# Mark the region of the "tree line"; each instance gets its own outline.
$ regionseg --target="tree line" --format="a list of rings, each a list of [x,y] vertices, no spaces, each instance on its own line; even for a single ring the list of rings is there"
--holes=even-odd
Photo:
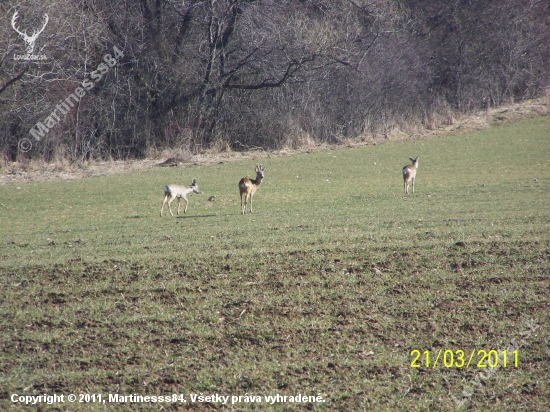
[[[0,3],[0,149],[4,162],[33,158],[51,162],[61,158],[77,162],[93,159],[123,159],[144,157],[156,150],[177,149],[192,153],[213,147],[237,149],[296,147],[309,142],[337,142],[369,135],[384,135],[414,124],[430,128],[454,115],[548,94],[550,83],[550,3],[544,0],[84,0],[6,1]],[[25,58],[29,44],[21,33],[30,36],[44,25],[48,23],[35,39],[33,59]]]

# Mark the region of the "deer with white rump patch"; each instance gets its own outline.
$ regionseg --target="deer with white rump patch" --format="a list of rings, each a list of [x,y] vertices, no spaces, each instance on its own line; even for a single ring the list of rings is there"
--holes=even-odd
[[[182,198],[186,201],[184,212],[185,214],[188,206],[188,202],[187,195],[194,192],[200,194],[196,179],[193,179],[191,183],[190,187],[179,185],[168,185],[164,187],[164,200],[161,209],[160,216],[162,217],[164,206],[168,201],[168,206],[171,216],[173,216],[170,205],[172,201],[176,198],[178,199],[178,208],[177,213],[179,216],[180,208],[180,202]]]
[[[414,195],[414,189],[415,179],[419,163],[418,160],[418,156],[414,159],[411,157],[412,165],[408,165],[403,168],[404,188],[405,194],[409,195],[409,184],[412,180],[412,192]]]
[[[256,173],[256,179],[242,178],[239,182],[239,188],[241,200],[241,208],[242,214],[246,214],[246,208],[248,200],[250,200],[250,213],[253,213],[252,206],[252,198],[254,194],[260,185],[264,177],[265,168],[263,168],[261,164],[257,164],[255,169]]]

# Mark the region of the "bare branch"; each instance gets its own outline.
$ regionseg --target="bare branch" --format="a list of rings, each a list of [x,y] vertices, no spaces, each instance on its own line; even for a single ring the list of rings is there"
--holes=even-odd
[[[298,61],[293,61],[289,63],[283,76],[277,81],[272,81],[268,79],[263,80],[259,83],[253,84],[227,84],[223,85],[224,88],[229,89],[256,90],[264,88],[273,88],[281,86],[298,71],[302,68],[304,64],[315,60],[315,56],[305,58]]]
[[[27,66],[25,66],[25,67],[18,75],[11,79],[7,82],[1,87],[0,88],[0,94],[5,91],[8,87],[16,82],[22,78],[24,74],[28,71],[29,67]]]

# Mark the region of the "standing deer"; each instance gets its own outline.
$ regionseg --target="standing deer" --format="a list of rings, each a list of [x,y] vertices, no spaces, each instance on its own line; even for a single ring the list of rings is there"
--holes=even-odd
[[[264,177],[265,168],[263,168],[261,164],[257,164],[255,169],[256,173],[256,179],[242,178],[239,182],[239,188],[241,200],[241,208],[242,214],[246,214],[246,206],[249,198],[250,200],[250,213],[253,213],[252,206],[252,198],[254,194],[260,185]]]
[[[164,205],[168,202],[168,206],[171,216],[173,216],[170,205],[172,201],[176,198],[178,199],[178,208],[177,213],[179,216],[180,208],[180,202],[182,197],[186,202],[185,206],[184,211],[185,214],[188,206],[188,202],[187,195],[193,192],[200,194],[196,179],[193,179],[191,183],[190,187],[179,185],[168,185],[164,187],[164,200],[161,209],[160,216],[162,217]]]
[[[414,195],[414,189],[415,179],[418,167],[419,162],[418,161],[419,155],[414,159],[411,157],[412,165],[408,165],[403,168],[404,188],[405,194],[409,195],[409,184],[412,180],[412,192]]]

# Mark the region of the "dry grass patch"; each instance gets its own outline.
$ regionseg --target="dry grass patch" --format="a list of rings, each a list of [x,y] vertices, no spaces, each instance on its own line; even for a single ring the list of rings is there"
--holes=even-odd
[[[0,165],[0,184],[61,179],[67,180],[142,172],[161,166],[173,166],[186,167],[194,165],[204,165],[244,160],[248,159],[257,160],[281,156],[290,156],[302,153],[313,153],[347,147],[358,147],[366,145],[374,145],[388,141],[399,141],[423,139],[468,133],[483,130],[490,126],[499,126],[525,119],[548,115],[550,111],[550,98],[546,97],[483,111],[467,116],[448,112],[432,116],[421,125],[417,124],[394,125],[381,134],[366,134],[355,139],[341,139],[338,144],[315,144],[313,137],[305,133],[297,132],[297,136],[289,137],[288,143],[284,148],[268,150],[243,145],[243,151],[232,151],[228,144],[222,141],[215,142],[212,147],[193,155],[189,150],[181,149],[157,151],[153,150],[149,151],[147,159],[124,161],[89,161],[82,163],[70,163],[64,160],[49,164],[34,160]]]

